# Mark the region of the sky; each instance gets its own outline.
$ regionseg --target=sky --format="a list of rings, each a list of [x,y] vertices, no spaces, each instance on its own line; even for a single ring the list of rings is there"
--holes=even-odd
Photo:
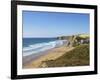
[[[88,34],[89,32],[89,25],[90,27],[89,22],[90,22],[89,19],[89,14],[77,13],[72,13],[56,12],[42,12],[36,11],[38,12],[32,11],[23,11],[22,16],[23,14],[22,18],[23,24],[23,37],[25,38],[29,37],[27,38],[34,37],[53,37],[64,36],[76,34],[81,34],[85,33]]]

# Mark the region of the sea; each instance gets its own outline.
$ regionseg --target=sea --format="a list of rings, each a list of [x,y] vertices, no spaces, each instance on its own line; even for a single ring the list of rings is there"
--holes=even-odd
[[[63,45],[68,41],[66,40],[59,40],[56,38],[23,38],[23,56],[28,56],[32,54],[36,54],[41,53],[42,55],[41,51],[42,52],[58,47],[59,47]]]

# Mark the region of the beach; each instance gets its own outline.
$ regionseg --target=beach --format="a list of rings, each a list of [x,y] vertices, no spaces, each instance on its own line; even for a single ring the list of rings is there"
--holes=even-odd
[[[24,65],[23,63],[23,68],[27,69],[28,68],[41,68],[46,66],[43,66],[42,62],[44,61],[53,60],[54,60],[60,57],[65,54],[67,53],[65,52],[68,52],[74,49],[74,47],[69,47],[65,45],[63,45],[63,46],[52,49],[48,51],[44,52],[44,54],[39,56],[35,56],[37,57],[32,59],[33,58],[31,57],[35,55],[31,55],[23,58]],[[28,60],[29,59],[31,60]],[[27,61],[27,62],[26,63],[26,61]]]

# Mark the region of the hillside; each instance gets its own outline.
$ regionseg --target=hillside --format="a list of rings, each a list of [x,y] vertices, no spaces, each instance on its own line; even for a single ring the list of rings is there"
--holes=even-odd
[[[62,56],[58,58],[55,60],[53,60],[43,61],[40,67],[43,65],[45,65],[45,67],[60,67],[73,66],[78,66],[89,65],[89,44],[84,44],[80,45],[76,47],[72,50],[68,52],[67,52]]]

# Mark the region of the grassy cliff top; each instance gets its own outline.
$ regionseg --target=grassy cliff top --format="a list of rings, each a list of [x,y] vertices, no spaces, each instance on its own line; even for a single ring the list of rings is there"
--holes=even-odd
[[[75,34],[77,35],[73,35],[65,36],[60,36],[56,38],[69,38],[74,36],[84,38],[89,38],[89,34]]]
[[[89,34],[80,34],[79,37],[84,38],[89,38]]]

